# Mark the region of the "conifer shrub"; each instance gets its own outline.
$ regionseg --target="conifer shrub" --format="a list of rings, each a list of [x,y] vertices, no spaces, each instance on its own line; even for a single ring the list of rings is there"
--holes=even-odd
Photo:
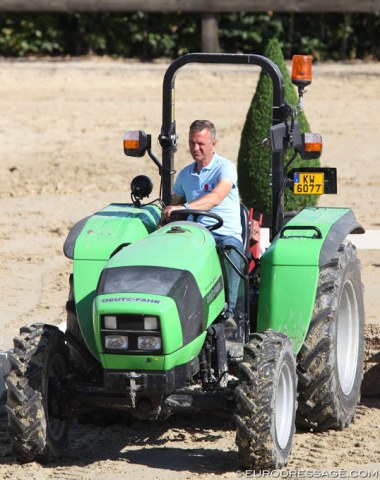
[[[241,199],[246,206],[253,207],[255,211],[266,212],[270,213],[272,208],[271,171],[271,153],[268,147],[263,146],[263,140],[268,137],[272,121],[272,95],[273,91],[271,77],[262,69],[255,93],[248,111],[242,132],[238,158],[238,180]],[[273,39],[269,41],[264,55],[277,64],[284,78],[285,88],[285,100],[294,107],[298,101],[298,96],[289,74],[278,39]],[[297,211],[306,206],[315,206],[319,197],[315,195],[294,195],[289,188],[285,188],[285,211]],[[320,165],[319,160],[305,161],[298,156],[290,168],[305,166],[314,167]],[[305,116],[303,113],[297,117],[302,132],[311,131]],[[285,157],[285,165],[293,155],[293,150],[289,150]]]

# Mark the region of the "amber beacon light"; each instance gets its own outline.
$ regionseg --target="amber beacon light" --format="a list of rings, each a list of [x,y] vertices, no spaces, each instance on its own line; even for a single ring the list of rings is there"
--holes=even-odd
[[[291,78],[293,83],[298,86],[304,87],[311,84],[312,78],[312,57],[304,55],[294,55],[292,58],[292,71]]]

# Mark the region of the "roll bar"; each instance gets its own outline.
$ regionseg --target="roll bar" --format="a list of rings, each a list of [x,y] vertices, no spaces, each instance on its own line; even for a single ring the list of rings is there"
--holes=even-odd
[[[226,64],[242,64],[259,66],[270,75],[273,86],[272,121],[272,126],[286,121],[285,98],[285,91],[284,82],[281,72],[276,64],[264,56],[252,54],[222,54],[200,53],[191,53],[180,57],[172,62],[166,71],[163,82],[163,98],[162,125],[159,140],[162,150],[162,197],[165,204],[169,204],[171,199],[173,186],[174,155],[177,145],[177,139],[175,115],[175,78],[179,69],[188,64],[193,63]],[[284,173],[284,151],[272,152],[272,218],[271,235],[272,239],[280,231],[283,225],[284,209],[283,189]]]

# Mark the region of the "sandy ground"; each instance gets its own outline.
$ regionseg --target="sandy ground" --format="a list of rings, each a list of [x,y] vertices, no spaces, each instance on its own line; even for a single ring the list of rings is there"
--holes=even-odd
[[[143,129],[157,138],[161,124],[162,79],[167,64],[142,64],[129,62],[92,60],[71,62],[22,62],[0,61],[0,170],[1,174],[0,195],[1,327],[0,350],[8,350],[20,326],[37,321],[58,324],[63,321],[71,263],[62,255],[62,246],[69,229],[74,222],[112,202],[129,202],[129,181],[136,174],[143,173],[152,176],[155,184],[154,196],[158,196],[158,177],[155,166],[147,159],[127,159],[122,152],[123,130]],[[45,466],[34,463],[19,465],[10,455],[6,441],[0,444],[0,479],[22,480],[27,479],[174,479],[237,478],[238,465],[233,426],[229,420],[180,416],[155,424],[76,425],[71,429],[70,444],[63,462]],[[366,229],[380,229],[379,156],[380,64],[331,64],[316,65],[314,69],[314,81],[305,98],[305,110],[312,128],[323,134],[324,144],[323,165],[338,167],[338,195],[322,197],[320,205],[351,207]],[[218,127],[220,153],[236,161],[241,129],[259,74],[254,67],[217,67],[185,67],[178,76],[176,86],[178,132],[180,136],[177,169],[189,161],[186,142],[188,124],[195,118],[212,118]],[[296,433],[288,470],[343,469],[347,474],[353,465],[365,472],[378,469],[373,464],[380,461],[380,397],[363,398],[355,423],[343,431],[330,431],[323,434]],[[367,320],[367,368],[377,368],[375,353],[379,351],[380,333],[380,250],[359,250],[362,262]],[[367,379],[367,391],[379,387]],[[159,155],[159,148],[153,140],[154,151]]]

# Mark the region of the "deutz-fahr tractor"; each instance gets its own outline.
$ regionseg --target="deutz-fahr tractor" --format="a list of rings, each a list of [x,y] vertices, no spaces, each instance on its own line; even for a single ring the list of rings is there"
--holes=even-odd
[[[279,68],[270,59],[254,54],[195,54],[182,56],[171,63],[164,76],[162,128],[158,138],[162,151],[161,162],[151,150],[151,136],[141,131],[128,131],[124,138],[124,151],[129,156],[142,157],[147,153],[158,167],[161,178],[160,199],[147,202],[153,186],[148,177],[139,175],[131,181],[131,202],[111,204],[100,211],[79,221],[70,231],[64,245],[64,253],[73,263],[67,307],[67,324],[65,334],[54,325],[38,324],[22,328],[10,356],[11,372],[7,379],[7,408],[12,451],[18,460],[47,462],[63,454],[70,419],[85,412],[98,409],[124,411],[138,419],[153,420],[183,411],[222,413],[234,419],[239,460],[242,466],[253,469],[280,468],[288,463],[295,427],[319,431],[329,428],[343,429],[352,421],[360,395],[364,341],[364,310],[360,266],[355,247],[346,239],[349,234],[364,232],[350,208],[304,208],[285,223],[284,190],[290,188],[296,193],[336,193],[336,170],[332,168],[289,168],[297,154],[306,160],[319,157],[322,146],[320,135],[300,132],[297,116],[301,106],[291,106],[284,100],[284,81]],[[273,119],[266,143],[271,150],[272,178],[272,205],[269,247],[260,254],[257,249],[259,224],[245,206],[241,205],[244,251],[238,253],[239,262],[233,261],[232,247],[218,248],[211,231],[219,229],[224,220],[210,211],[190,210],[175,211],[176,217],[165,225],[161,218],[162,207],[170,203],[174,176],[174,157],[177,146],[174,93],[176,72],[182,67],[193,62],[212,64],[244,64],[261,67],[270,75],[273,87]],[[240,280],[238,301],[235,314],[237,328],[228,332],[224,325],[229,280],[227,271],[232,268]],[[311,80],[311,57],[294,56],[292,78],[298,89],[301,104],[304,88]],[[216,221],[206,228],[198,219],[207,215]],[[284,156],[288,149],[295,153],[285,166]]]

